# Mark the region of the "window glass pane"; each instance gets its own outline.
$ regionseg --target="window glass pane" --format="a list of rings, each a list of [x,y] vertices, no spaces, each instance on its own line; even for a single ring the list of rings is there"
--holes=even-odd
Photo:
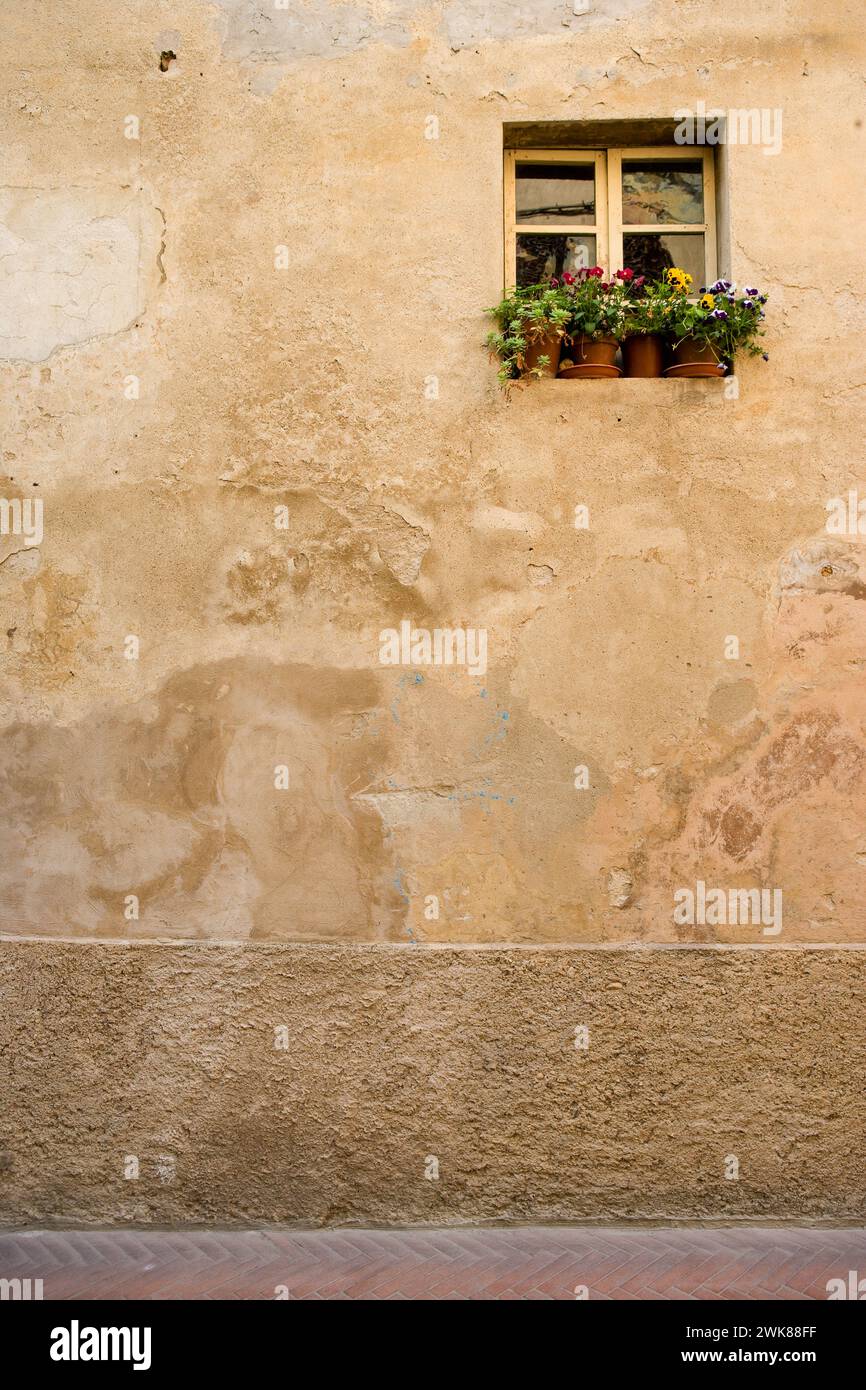
[[[704,233],[625,233],[623,239],[623,258],[625,266],[650,279],[660,279],[668,268],[676,266],[688,272],[693,278],[692,292],[696,294],[702,285],[706,284]]]
[[[518,161],[516,165],[516,222],[551,223],[573,222],[585,225],[595,225],[594,164],[530,163]]]
[[[703,171],[701,162],[652,160],[648,161],[623,161],[622,172],[623,223],[628,224],[700,223],[704,222],[703,189]]]
[[[520,233],[517,237],[517,252],[516,283],[519,288],[547,281],[551,276],[560,276],[564,270],[576,273],[578,269],[593,267],[596,263],[596,239],[594,235],[566,234]]]

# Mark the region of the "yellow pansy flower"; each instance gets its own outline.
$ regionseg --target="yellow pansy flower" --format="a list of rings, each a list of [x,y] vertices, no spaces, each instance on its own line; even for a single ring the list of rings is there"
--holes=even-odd
[[[705,293],[700,300],[700,306],[711,311],[715,306],[715,297],[709,293]]]
[[[682,269],[677,267],[671,267],[666,273],[668,281],[673,287],[684,292],[692,282],[693,277]]]

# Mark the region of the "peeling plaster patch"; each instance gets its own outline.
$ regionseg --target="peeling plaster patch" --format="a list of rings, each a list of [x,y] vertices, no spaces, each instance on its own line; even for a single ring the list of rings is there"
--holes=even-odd
[[[0,357],[40,362],[56,349],[122,331],[133,323],[144,307],[149,284],[157,275],[156,256],[159,245],[158,216],[153,208],[146,208],[141,195],[122,189],[0,189]]]
[[[355,742],[337,734],[347,718],[375,703],[378,686],[370,673],[317,669],[314,681],[309,667],[231,660],[176,673],[151,698],[120,709],[109,705],[66,727],[20,722],[4,730],[0,790],[6,814],[0,829],[0,894],[3,930],[223,938],[273,935],[384,934],[393,917],[395,932],[402,926],[402,911],[387,886],[394,872],[377,808],[350,794],[353,787],[369,783],[374,735]],[[130,892],[140,899],[140,918],[123,918],[123,899]],[[289,769],[288,786],[277,791],[273,773],[282,762]]]
[[[463,829],[459,803],[448,793],[438,788],[407,788],[402,789],[360,792],[353,795],[352,800],[367,803],[376,809],[389,833],[416,825],[421,816],[427,829],[456,834]]]
[[[274,73],[261,75],[255,84],[257,90],[271,92],[280,80],[280,69],[297,65],[307,59],[343,56],[376,43],[405,49],[416,35],[418,17],[432,14],[430,0],[396,0],[388,8],[362,0],[287,0],[287,8],[278,10],[265,0],[214,0],[224,15],[223,55],[229,60],[273,67]],[[454,53],[479,44],[562,35],[563,30],[585,31],[589,27],[607,26],[646,8],[649,0],[593,0],[590,12],[577,16],[569,0],[463,0],[446,6],[440,29]]]
[[[181,36],[177,30],[165,30],[160,33],[154,43],[154,48],[159,56],[159,70],[164,73],[176,70],[174,66],[177,61],[181,46]]]
[[[289,581],[289,560],[280,546],[272,545],[253,552],[243,551],[237,557],[228,574],[227,585],[229,596],[229,620],[244,624],[274,621],[278,616],[280,598]]]
[[[859,562],[860,554],[843,541],[822,538],[813,540],[789,552],[781,561],[779,578],[780,588],[784,592],[843,593],[855,598],[866,597],[866,585],[862,582]]]
[[[21,546],[16,549],[9,550],[5,555],[0,554],[0,577],[12,573],[19,579],[32,576],[40,568],[41,558],[38,548]]]
[[[528,576],[531,583],[537,587],[542,587],[552,583],[555,577],[555,573],[551,566],[545,564],[541,565],[530,563],[527,568]]]
[[[405,48],[412,40],[412,20],[429,7],[425,0],[403,0],[387,19],[377,18],[371,7],[362,3],[335,4],[330,0],[288,0],[288,8],[277,10],[266,0],[215,0],[225,15],[223,47],[224,56],[229,60],[282,67],[295,66],[307,59],[339,56],[358,51],[372,43],[382,43]],[[274,83],[267,83],[272,88],[280,78],[277,73]]]
[[[626,869],[616,868],[609,872],[607,882],[607,891],[611,906],[620,909],[627,906],[631,901],[633,886],[632,876]]]
[[[227,572],[225,613],[228,621],[246,626],[279,621],[283,603],[303,596],[310,584],[311,565],[307,556],[298,552],[287,553],[278,544],[238,553]]]
[[[591,0],[591,7],[586,14],[574,15],[574,4],[566,0],[483,0],[462,0],[462,3],[447,6],[443,22],[450,46],[456,51],[482,43],[536,38],[546,35],[561,35],[564,28],[579,32],[591,27],[606,26],[646,8],[648,0]]]
[[[378,531],[378,551],[381,559],[401,585],[407,586],[416,583],[424,556],[429,546],[429,537],[421,528],[413,526],[395,513],[383,510],[382,521]]]
[[[728,860],[759,862],[762,854],[766,863],[770,857],[769,844],[778,837],[778,817],[788,808],[797,807],[797,816],[804,817],[810,797],[829,787],[836,797],[861,797],[866,761],[855,733],[836,708],[815,706],[798,710],[785,724],[771,731],[753,755],[721,788],[711,794],[711,803],[702,810],[698,846],[703,853],[714,844]]]

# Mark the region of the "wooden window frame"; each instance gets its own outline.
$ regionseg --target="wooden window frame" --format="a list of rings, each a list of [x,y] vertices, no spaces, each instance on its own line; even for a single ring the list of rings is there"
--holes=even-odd
[[[505,151],[504,206],[505,287],[512,287],[516,283],[517,235],[525,233],[596,235],[596,260],[608,276],[623,265],[623,235],[637,233],[703,233],[705,240],[705,285],[717,280],[717,239],[714,159],[712,148],[698,149],[676,145],[601,149],[565,149],[525,148]],[[650,161],[654,159],[687,162],[703,161],[704,222],[700,223],[624,224],[622,220],[622,160]],[[596,211],[595,226],[570,222],[536,224],[516,221],[516,174],[518,163],[593,163],[595,171]]]
[[[509,150],[505,152],[505,282],[507,286],[513,285],[516,279],[517,235],[537,232],[574,235],[595,235],[597,264],[606,266],[608,253],[608,194],[606,168],[606,150],[567,149],[532,149]],[[516,171],[518,163],[547,163],[594,164],[596,217],[594,225],[572,221],[536,223],[524,222],[517,223],[516,210]]]

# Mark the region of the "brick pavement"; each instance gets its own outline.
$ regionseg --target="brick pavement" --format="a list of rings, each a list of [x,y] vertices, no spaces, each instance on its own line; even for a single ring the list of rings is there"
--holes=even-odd
[[[214,1231],[41,1231],[0,1233],[0,1279],[42,1278],[45,1300],[143,1299],[274,1299],[283,1285],[292,1299],[477,1299],[574,1299],[576,1286],[586,1286],[592,1299],[621,1300],[825,1299],[827,1280],[858,1269],[866,1277],[866,1229],[511,1227],[424,1230]]]

